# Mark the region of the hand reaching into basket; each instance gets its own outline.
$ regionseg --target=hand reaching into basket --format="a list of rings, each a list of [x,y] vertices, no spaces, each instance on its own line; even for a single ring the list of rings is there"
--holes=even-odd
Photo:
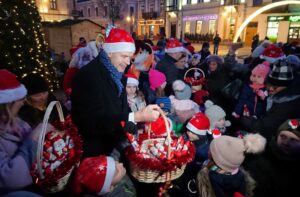
[[[39,137],[41,134],[41,132],[43,124],[41,123],[31,132],[30,137],[34,142],[37,142]],[[53,131],[56,129],[49,123],[48,122],[46,130],[46,134],[51,131]]]
[[[159,116],[160,114],[158,110],[160,109],[158,105],[148,105],[143,109],[134,113],[134,118],[135,122],[152,122],[156,120]]]

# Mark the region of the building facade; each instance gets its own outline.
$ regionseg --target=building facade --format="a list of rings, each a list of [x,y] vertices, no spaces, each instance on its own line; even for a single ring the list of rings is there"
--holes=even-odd
[[[141,37],[147,36],[146,37],[154,38],[165,34],[165,9],[164,0],[138,0],[138,23],[137,34],[140,38]]]
[[[117,26],[131,32],[137,32],[137,20],[138,16],[137,7],[137,0],[75,0],[75,12],[80,13],[80,18],[89,19],[105,27],[112,23]]]
[[[42,21],[47,21],[51,22],[56,21],[60,21],[73,18],[72,17],[72,15],[71,11],[73,10],[74,4],[73,0],[36,0],[36,5],[38,8]]]
[[[205,35],[209,34],[213,36],[218,33],[224,42],[224,40],[232,41],[240,25],[253,13],[262,7],[279,0],[166,0],[166,29],[167,37],[175,37],[179,38],[188,35]],[[267,35],[272,41],[283,42],[300,41],[300,6],[296,5],[288,5],[275,8],[264,12],[253,19],[247,26],[241,34],[240,39],[245,42],[247,46],[251,45],[252,38],[255,34],[259,34],[260,39],[264,39]]]

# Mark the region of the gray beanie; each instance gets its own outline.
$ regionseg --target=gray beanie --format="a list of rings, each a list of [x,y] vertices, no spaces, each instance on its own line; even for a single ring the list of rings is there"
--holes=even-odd
[[[226,114],[224,110],[220,107],[218,105],[214,105],[212,101],[208,100],[205,103],[206,110],[205,111],[205,115],[209,118],[210,122],[210,127],[212,130],[215,126],[215,123],[220,120],[220,119],[225,118]],[[226,127],[230,126],[230,122],[228,121],[226,121],[224,126]]]
[[[177,80],[173,82],[172,87],[175,94],[175,98],[179,100],[187,100],[191,98],[192,91],[189,85],[185,84],[182,80]]]

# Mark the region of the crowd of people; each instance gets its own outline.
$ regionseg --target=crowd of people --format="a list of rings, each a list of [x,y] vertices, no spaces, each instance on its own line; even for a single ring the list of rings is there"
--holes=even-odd
[[[165,132],[153,129],[160,123],[161,108],[170,123],[170,130],[173,137],[181,136],[192,143],[196,149],[195,157],[187,166],[182,176],[174,180],[164,196],[198,197],[283,196],[291,196],[298,193],[296,179],[299,175],[300,153],[300,96],[299,81],[300,61],[299,56],[300,47],[295,43],[272,43],[268,40],[260,41],[255,40],[251,54],[241,63],[237,62],[236,51],[244,45],[240,43],[231,44],[225,57],[217,55],[221,40],[219,36],[215,36],[213,54],[210,53],[210,44],[206,42],[202,44],[202,48],[198,53],[188,40],[167,39],[161,38],[156,45],[146,40],[134,40],[130,34],[123,29],[113,28],[107,37],[97,36],[96,41],[86,42],[82,37],[78,46],[70,50],[72,57],[64,76],[63,89],[67,99],[61,101],[64,113],[70,115],[81,136],[83,145],[83,156],[80,164],[74,171],[65,190],[58,193],[48,194],[36,187],[31,176],[31,170],[37,154],[37,144],[45,111],[49,103],[57,99],[49,90],[47,82],[42,76],[32,73],[18,80],[14,74],[6,70],[0,70],[0,196],[98,196],[113,197],[158,196],[161,184],[141,183],[130,175],[130,168],[125,153],[126,147],[130,146],[126,133],[130,133],[135,137],[146,132],[150,124],[156,136],[165,136]],[[50,121],[58,119],[58,113],[53,113],[50,117]],[[50,123],[46,130],[54,130]]]

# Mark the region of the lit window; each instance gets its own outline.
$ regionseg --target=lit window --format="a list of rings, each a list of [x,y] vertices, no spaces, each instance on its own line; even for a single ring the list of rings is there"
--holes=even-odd
[[[206,2],[211,2],[211,0],[203,0],[204,4]]]
[[[240,0],[240,3],[245,3],[245,0]]]
[[[186,5],[187,4],[187,0],[182,0],[182,5]]]
[[[190,21],[186,21],[185,24],[185,33],[190,33]]]
[[[214,34],[215,32],[216,24],[216,20],[210,20],[209,23],[209,33]]]
[[[197,21],[196,24],[196,32],[197,34],[201,34],[202,26],[202,21]]]
[[[55,10],[57,9],[57,1],[55,0],[50,0],[50,9]]]
[[[197,4],[198,2],[198,0],[191,0],[191,4]]]
[[[224,0],[220,0],[220,5],[224,5]]]

